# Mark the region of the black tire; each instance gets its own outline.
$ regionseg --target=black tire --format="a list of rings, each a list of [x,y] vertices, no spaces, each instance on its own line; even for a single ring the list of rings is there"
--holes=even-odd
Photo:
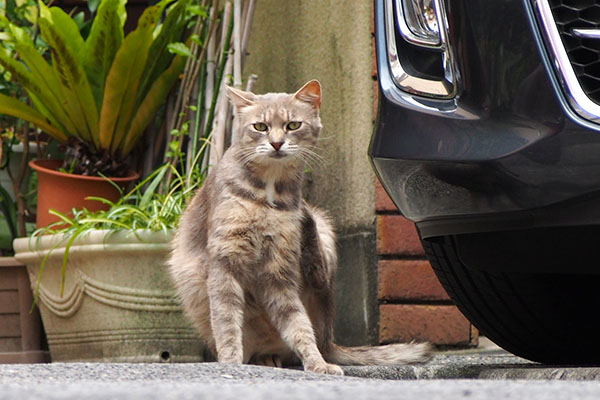
[[[466,317],[484,334],[501,347],[514,354],[533,361],[551,364],[600,365],[600,275],[588,274],[498,272],[485,267],[486,259],[481,260],[481,267],[466,266],[458,255],[456,237],[447,236],[427,239],[422,241],[427,255],[437,276],[451,298]],[[599,263],[599,259],[592,259],[590,263]]]

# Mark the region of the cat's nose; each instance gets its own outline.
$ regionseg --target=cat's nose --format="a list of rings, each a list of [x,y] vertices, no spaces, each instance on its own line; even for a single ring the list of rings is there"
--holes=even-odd
[[[270,142],[271,146],[277,151],[281,148],[284,143],[285,142]]]

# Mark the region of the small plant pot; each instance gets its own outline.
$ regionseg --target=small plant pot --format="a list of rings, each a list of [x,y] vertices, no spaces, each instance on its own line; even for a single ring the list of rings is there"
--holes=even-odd
[[[108,178],[71,174],[58,171],[61,161],[57,160],[34,160],[29,163],[30,167],[38,173],[38,196],[36,224],[38,228],[47,226],[60,220],[57,216],[50,214],[48,210],[53,209],[68,216],[73,208],[81,209],[85,208],[91,211],[106,210],[109,206],[98,201],[86,200],[88,196],[101,197],[116,203],[121,195],[115,184],[124,189],[131,183],[139,178],[139,174],[132,171],[127,177],[115,178]]]
[[[76,239],[69,251],[63,296],[60,295],[62,262],[65,250],[64,234],[47,235],[37,238],[19,238],[14,241],[15,258],[26,265],[34,290],[40,276],[40,267],[45,256],[50,253],[40,281],[38,302],[48,342],[52,362],[198,362],[204,360],[205,345],[201,341],[196,331],[185,317],[172,285],[166,264],[169,251],[169,239],[163,233],[140,231],[136,234],[105,231],[92,231]]]

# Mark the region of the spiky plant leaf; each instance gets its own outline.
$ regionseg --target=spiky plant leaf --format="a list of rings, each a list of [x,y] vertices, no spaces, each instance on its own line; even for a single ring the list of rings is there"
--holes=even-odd
[[[99,124],[101,147],[109,149],[116,154],[119,145],[129,127],[135,104],[135,100],[141,77],[145,68],[148,57],[148,52],[152,42],[154,29],[166,4],[173,0],[163,0],[156,5],[147,8],[142,15],[135,30],[126,37],[116,54],[106,80]]]
[[[84,140],[98,146],[97,138],[98,126],[98,112],[91,88],[81,62],[84,43],[73,20],[57,7],[48,8],[40,1],[40,12],[39,25],[43,37],[50,47],[52,54],[53,66],[56,76],[60,79],[62,93],[65,97],[69,106],[69,112],[78,129],[79,136]],[[79,38],[70,37],[75,35]]]
[[[90,34],[85,43],[84,65],[98,108],[101,109],[105,81],[115,56],[123,40],[124,35],[123,30],[125,20],[120,17],[124,13],[126,0],[105,0],[100,3],[97,15],[93,22]]]

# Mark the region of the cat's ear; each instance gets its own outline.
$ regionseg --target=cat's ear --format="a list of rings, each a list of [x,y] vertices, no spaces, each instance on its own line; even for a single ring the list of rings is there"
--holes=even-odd
[[[312,80],[307,83],[294,94],[294,97],[299,100],[310,104],[318,111],[320,110],[321,102],[321,86],[318,80]]]
[[[255,100],[255,96],[253,93],[244,91],[234,88],[230,86],[226,86],[227,92],[230,99],[237,111],[245,107],[253,106]]]

